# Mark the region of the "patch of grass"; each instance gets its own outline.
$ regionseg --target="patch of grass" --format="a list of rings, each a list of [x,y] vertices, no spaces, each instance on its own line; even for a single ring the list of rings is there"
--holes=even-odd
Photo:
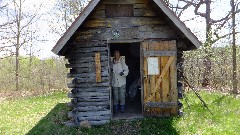
[[[141,130],[141,134],[148,135],[153,135],[151,134],[158,135],[177,135],[179,134],[173,126],[173,121],[174,123],[176,118],[148,118],[143,120],[142,119]]]
[[[179,132],[181,134],[203,134],[207,135],[213,134],[230,135],[228,134],[235,135],[239,135],[240,133],[240,99],[237,99],[230,95],[225,95],[221,93],[217,93],[201,92],[200,93],[203,99],[208,105],[209,109],[212,111],[213,115],[210,114],[206,108],[204,108],[202,104],[198,98],[192,92],[188,92],[190,93],[187,93],[187,100],[190,106],[191,107],[187,107],[186,103],[184,100],[183,102],[185,106],[184,110],[185,116],[180,118],[176,123],[174,123],[176,128]]]
[[[76,134],[89,135],[111,135],[115,134],[132,135],[138,135],[136,134],[147,135],[151,134],[154,135],[160,134],[169,135],[176,135],[181,134],[185,135],[200,134],[210,135],[214,134],[229,135],[227,134],[236,135],[240,135],[240,99],[237,99],[229,95],[224,95],[220,93],[216,93],[200,92],[201,96],[208,105],[214,115],[211,115],[192,92],[186,93],[190,107],[187,106],[185,100],[183,100],[184,106],[184,116],[179,118],[178,117],[170,118],[146,118],[142,120],[130,121],[115,121],[102,126],[95,126],[89,129],[83,128],[73,128],[64,126],[63,122],[68,120],[66,113],[70,110],[69,109],[66,104],[69,100],[64,92],[59,92],[44,96],[29,98],[7,101],[0,103],[1,107],[0,114],[1,112],[0,121],[0,134],[30,134],[28,135],[37,134],[51,134],[72,135]]]
[[[0,134],[25,134],[32,128],[45,116],[59,103],[65,103],[69,101],[69,100],[64,92],[54,92],[56,93],[51,93],[47,95],[38,96],[36,97],[31,97],[5,101],[1,102],[0,105]],[[44,123],[47,125],[48,123],[49,122]],[[53,127],[47,127],[51,129]],[[48,125],[51,126],[53,125]]]

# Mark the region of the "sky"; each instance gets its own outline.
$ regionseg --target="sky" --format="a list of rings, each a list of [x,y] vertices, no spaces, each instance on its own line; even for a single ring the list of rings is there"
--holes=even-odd
[[[193,11],[194,11],[194,8],[192,7],[190,8],[184,12],[180,18],[186,25],[189,29],[190,28],[199,39],[199,40],[204,41],[205,37],[205,19],[201,17],[197,17],[196,19],[192,21],[187,21],[185,20],[189,20],[193,17],[196,17],[196,16]],[[212,19],[217,20],[226,16],[226,15],[231,8],[230,5],[229,0],[214,0],[214,2],[211,6],[211,18],[214,18]],[[205,9],[205,6],[201,6],[199,9],[200,12],[204,13]],[[175,1],[177,0],[173,0],[171,1]]]
[[[50,57],[57,57],[57,55],[53,54],[51,51],[54,46],[60,37],[59,35],[54,34],[50,32],[49,21],[50,20],[52,19],[51,12],[55,2],[55,0],[25,0],[26,2],[26,7],[23,9],[31,12],[36,10],[37,8],[39,14],[44,14],[38,22],[36,26],[39,29],[38,34],[38,41],[33,43],[35,45],[34,47],[35,55],[42,59]],[[185,21],[195,16],[191,9],[188,10],[187,9],[183,15],[182,15],[180,19],[185,23],[187,27],[191,29],[194,34],[200,39],[198,40],[204,41],[205,29],[205,23],[204,19],[200,18],[197,19],[193,21]],[[226,12],[230,9],[229,2],[229,0],[215,0],[216,3],[213,4],[212,17],[216,19],[221,18],[219,17],[225,16]],[[9,0],[0,0],[0,5],[7,1]],[[5,19],[0,16],[1,21]],[[57,29],[58,25],[59,24],[54,24]],[[204,10],[204,7],[201,7],[200,10]],[[217,3],[222,3],[220,4],[215,4]],[[11,7],[9,8],[13,8],[13,6]],[[176,0],[171,0],[174,1]],[[1,11],[0,14],[1,16]]]
[[[37,29],[36,33],[34,36],[36,37],[36,41],[35,39],[34,42],[27,43],[29,44],[33,44],[33,48],[32,49],[35,55],[41,58],[44,58],[54,56],[52,52],[51,54],[51,49],[55,43],[57,41],[53,41],[52,39],[56,40],[58,39],[54,39],[59,37],[53,37],[49,32],[48,24],[47,21],[43,21],[46,20],[51,19],[51,16],[48,14],[54,5],[55,0],[47,0],[49,1],[43,0],[36,0],[38,1],[30,0],[25,0],[23,4],[23,6],[22,10],[29,15],[34,14],[43,14],[40,19],[38,19],[37,23],[29,28],[32,29],[31,27],[33,27]],[[0,23],[9,21],[8,20],[7,16],[6,18],[7,11],[3,11],[5,12],[0,12],[0,18],[1,22]],[[25,51],[30,49],[27,48],[27,49],[23,47],[20,52],[21,55],[25,55],[29,52]],[[8,12],[10,13],[14,11],[14,6],[13,4],[9,4],[8,8],[9,10]],[[5,5],[10,0],[0,0],[0,6]],[[25,19],[22,23],[23,26],[29,20]],[[5,45],[3,43],[3,42],[7,42],[3,40],[1,41],[0,42],[1,46]],[[0,34],[4,34],[8,31],[6,30],[5,29],[5,33],[0,33]]]

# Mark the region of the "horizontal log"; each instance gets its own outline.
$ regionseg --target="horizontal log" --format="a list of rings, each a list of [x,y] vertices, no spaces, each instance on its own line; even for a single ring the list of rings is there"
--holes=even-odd
[[[96,10],[92,11],[92,15],[89,16],[89,18],[106,18],[105,9],[104,10],[100,9],[101,10]]]
[[[101,2],[101,4],[143,4],[148,3],[148,0],[113,0],[115,1],[111,0],[103,0],[105,1]]]
[[[136,27],[149,25],[153,26],[154,25],[168,25],[160,19],[155,17],[120,17],[116,17],[114,18],[96,18],[87,20],[86,23],[84,23],[83,27],[87,28],[91,28],[104,27],[113,28]]]
[[[145,4],[137,3],[138,4],[134,4],[133,13],[135,17],[153,17],[160,16],[160,14],[162,14],[162,10],[161,12],[160,10],[161,13],[157,12],[154,11],[154,9],[153,11],[151,7],[149,7]],[[100,9],[98,10],[94,10],[91,16],[89,17],[92,18],[107,18],[105,9]]]
[[[182,87],[178,87],[178,92],[182,92],[180,93],[184,92],[184,88]]]
[[[86,107],[78,107],[74,109],[77,111],[82,112],[95,111],[105,111],[109,110],[109,106],[88,106]]]
[[[88,97],[78,97],[71,99],[71,101],[74,105],[75,104],[78,102],[105,102],[109,101],[109,94],[108,96],[104,96],[92,97],[86,96]]]
[[[96,74],[94,73],[89,73],[75,74],[68,73],[67,76],[69,78],[85,78],[96,77]],[[103,70],[101,73],[101,76],[104,77],[108,77],[109,75],[108,71],[104,70],[106,71]],[[77,83],[76,81],[75,83]]]
[[[71,48],[77,47],[78,48],[82,48],[97,47],[107,47],[107,41],[97,40],[81,40],[81,41],[70,43],[68,43],[68,46]]]
[[[79,102],[74,104],[70,102],[68,104],[69,107],[76,107],[74,108],[79,107],[96,106],[109,106],[110,105],[110,101],[106,102]]]
[[[153,9],[148,5],[150,4],[142,3],[136,3],[132,6],[134,6],[134,9]]]
[[[109,86],[107,87],[95,87],[81,88],[74,88],[70,91],[74,94],[76,94],[82,92],[100,92],[98,91],[109,92],[110,91],[110,87]]]
[[[108,82],[103,82],[101,83],[85,83],[73,84],[71,83],[67,85],[69,89],[70,88],[80,88],[95,87],[105,87],[110,86],[110,83]]]
[[[108,41],[110,42],[108,43],[131,43],[142,42],[145,40],[143,39],[113,39]]]
[[[183,99],[184,95],[183,97],[184,94],[181,92],[178,92],[178,99]]]
[[[79,57],[81,58],[68,59],[68,61],[70,64],[83,63],[90,62],[94,62],[95,58],[96,57]],[[108,56],[101,56],[100,60],[102,61],[100,62],[108,61]]]
[[[87,30],[83,30],[77,33],[76,38],[75,40],[90,39],[88,40],[97,39],[103,39],[118,40],[122,39],[126,40],[133,39],[141,39],[160,38],[158,39],[167,38],[175,38],[177,37],[176,34],[173,29],[168,28],[170,27],[162,26],[141,26],[139,27],[120,28],[102,28]]]
[[[80,125],[80,123],[78,122],[71,121],[67,121],[65,124],[65,126],[70,127],[79,127]],[[76,119],[75,121],[77,121]]]
[[[76,118],[80,121],[88,120],[89,121],[99,121],[106,120],[110,120],[110,115],[105,115],[107,116],[92,116],[88,117],[90,116],[80,117],[82,116]]]
[[[106,96],[102,97],[85,97],[76,99],[79,101],[77,102],[102,102],[109,101],[109,95],[108,97]]]
[[[95,57],[95,53],[68,53],[68,51],[65,55],[66,60],[67,59],[71,59],[85,57]],[[102,58],[102,56],[108,56],[108,53],[106,52],[100,52]]]
[[[70,73],[73,74],[77,74],[88,73],[92,73],[96,71],[95,67],[89,68],[75,68],[77,67],[70,69]],[[109,70],[109,67],[107,66],[105,67],[100,68],[104,71]]]
[[[74,64],[65,64],[66,68],[76,68],[74,67],[79,68],[90,68],[95,67],[95,63],[90,61],[88,63]],[[101,66],[104,67],[109,65],[109,62],[107,61],[103,62],[101,62]]]
[[[150,57],[153,56],[175,56],[176,55],[176,51],[160,51],[148,50],[146,51],[145,49],[144,54],[144,56]]]
[[[79,102],[105,102],[109,101],[109,94],[108,96],[104,96],[92,97],[89,96],[85,97],[78,97],[71,99],[71,101],[74,105],[75,104]]]
[[[110,92],[100,91],[98,92],[80,92],[76,94],[69,93],[68,96],[69,98],[73,98],[78,97],[78,99],[81,98],[85,98],[86,97],[91,98],[89,97],[95,98],[93,97],[102,98],[100,97],[104,98],[110,95]]]
[[[137,0],[138,1],[134,1],[136,2],[132,1],[133,2],[135,2],[133,4],[134,8],[141,8],[145,9],[146,8],[150,8],[150,7],[145,0],[145,2],[140,2]],[[106,7],[105,4],[102,3],[96,7],[95,10],[105,10]],[[128,3],[126,4],[131,4],[132,3]],[[119,3],[118,3],[116,4],[121,4]],[[127,3],[123,3],[125,4]]]
[[[90,121],[88,122],[92,125],[96,125],[97,126],[98,125],[102,125],[106,124],[110,122],[110,120],[102,120],[100,121]]]
[[[71,53],[91,53],[100,52],[104,52],[108,50],[108,48],[106,47],[95,47],[83,48],[80,46],[75,46],[70,49],[68,49],[68,52]]]
[[[159,14],[151,9],[134,9],[134,16],[137,17],[143,17],[141,16],[150,17],[154,17],[159,16]]]
[[[150,116],[151,117],[160,117],[164,118],[168,117],[175,116],[175,114],[172,114],[168,111],[164,112],[159,114],[160,113],[152,113],[152,112],[144,115],[148,117]]]
[[[68,117],[76,117],[74,118],[79,117],[83,117],[98,116],[106,116],[111,114],[111,111],[109,110],[105,111],[101,111],[89,112],[79,112],[75,114],[74,115],[71,111],[68,113]]]
[[[90,124],[94,126],[102,125],[106,124],[110,122],[110,120],[103,120],[99,121],[89,121]],[[79,127],[80,126],[80,122],[68,121],[68,123],[67,121],[65,125],[69,127]],[[76,119],[75,121],[77,121]]]
[[[78,76],[77,80],[75,80],[77,84],[82,83],[95,83],[96,81],[96,77],[88,76],[90,77],[84,78],[79,78]],[[102,75],[102,82],[109,82],[110,81],[109,77],[103,77]],[[68,76],[68,78],[75,78],[75,76]]]
[[[143,104],[146,106],[144,107],[149,108],[173,108],[177,107],[177,102],[147,102]]]

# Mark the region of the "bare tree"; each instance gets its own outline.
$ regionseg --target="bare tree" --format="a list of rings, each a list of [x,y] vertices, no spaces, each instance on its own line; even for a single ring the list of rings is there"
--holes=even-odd
[[[24,2],[27,2],[24,0],[13,0],[12,3],[9,3],[10,6],[6,7],[8,8],[5,18],[6,17],[8,21],[8,23],[6,26],[7,29],[4,30],[5,35],[4,39],[6,45],[11,52],[9,55],[11,55],[15,56],[15,73],[16,91],[20,90],[19,89],[19,69],[20,65],[19,60],[20,54],[20,50],[23,46],[27,46],[31,38],[31,33],[32,33],[30,28],[33,23],[36,23],[37,19],[38,21],[40,17],[35,11],[28,11],[27,6]],[[36,11],[38,10],[37,8]]]
[[[190,7],[192,6],[192,3],[188,2],[186,3],[182,3],[182,0],[174,0],[174,4],[169,0],[164,0],[164,1],[171,10],[172,8],[172,10],[177,16],[178,17],[180,18],[182,14],[183,16],[184,11],[185,11]],[[192,20],[196,17],[193,17],[189,20]]]
[[[204,44],[203,47],[205,53],[204,64],[204,68],[203,77],[202,86],[206,86],[209,85],[210,79],[209,81],[209,77],[211,74],[211,58],[212,54],[211,49],[212,45],[214,44],[221,39],[225,38],[233,34],[232,32],[223,34],[222,30],[225,29],[225,28],[232,16],[231,17],[231,12],[227,12],[224,16],[218,19],[213,19],[212,14],[211,14],[213,9],[211,7],[212,4],[218,1],[208,0],[178,0],[177,4],[176,6],[172,6],[172,8],[175,8],[178,14],[178,16],[181,16],[182,15],[184,10],[188,9],[189,7],[193,7],[195,15],[201,17],[205,19],[206,30],[205,35],[205,39],[206,39]],[[199,10],[203,7],[205,7],[205,11],[203,12],[202,12]],[[235,13],[239,12],[240,11],[236,10]]]
[[[238,94],[238,90],[237,87],[238,83],[237,76],[237,70],[236,55],[236,15],[239,11],[238,10],[240,10],[240,9],[238,9],[238,7],[240,3],[240,2],[236,1],[236,2],[233,0],[231,0],[230,5],[231,3],[232,11],[231,9],[232,19],[232,48],[233,52],[232,56],[233,64],[232,62],[233,70],[233,81],[232,79],[233,85],[233,94]]]
[[[53,14],[51,22],[49,26],[51,29],[52,33],[56,34],[61,36],[70,26],[73,22],[79,15],[88,2],[88,0],[57,0],[54,7],[51,12]]]
[[[7,37],[5,35],[5,30],[8,29],[8,26],[14,23],[12,22],[11,22],[3,18],[4,16],[5,11],[9,10],[7,9],[8,3],[2,4],[1,2],[0,4],[0,13],[1,17],[0,26],[0,42],[1,40],[0,45],[0,52],[10,52],[12,51],[8,48],[13,46],[11,45],[5,44],[5,42],[4,42]],[[4,57],[3,55],[2,57]]]

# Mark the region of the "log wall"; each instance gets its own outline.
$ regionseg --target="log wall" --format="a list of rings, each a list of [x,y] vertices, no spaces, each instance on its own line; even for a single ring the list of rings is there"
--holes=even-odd
[[[68,87],[72,89],[68,96],[72,100],[69,104],[73,109],[68,113],[68,117],[73,120],[67,124],[71,125],[76,126],[82,121],[87,120],[93,125],[100,125],[106,123],[110,121],[111,114],[110,110],[110,81],[109,76],[108,47],[106,41],[96,40],[97,41],[91,40],[85,41],[81,40],[83,41],[77,43],[69,44],[69,55],[64,55],[68,60],[69,64],[65,64],[67,68],[70,68],[70,73],[66,76],[69,78],[73,78],[72,82],[68,84]],[[101,82],[96,82],[95,54],[100,52],[101,72]]]
[[[177,60],[177,81],[178,79],[177,86],[178,94],[178,98],[179,99],[183,99],[184,95],[183,79],[184,73],[184,66],[183,64],[184,60],[183,55],[183,51],[178,51]],[[182,110],[181,109],[183,105],[179,100],[178,101],[178,106],[179,112],[178,110],[178,115],[182,116],[183,114]]]
[[[168,25],[162,12],[156,12],[152,9],[157,6],[148,0],[102,0],[84,22],[78,29],[65,46],[63,54],[69,63],[65,66],[70,69],[70,73],[66,76],[69,78],[73,78],[72,82],[68,86],[71,90],[68,96],[72,99],[69,104],[72,108],[68,115],[72,121],[68,125],[78,126],[81,121],[88,120],[93,125],[103,124],[109,122],[111,117],[111,98],[109,66],[109,56],[108,43],[135,42],[141,42],[147,39],[177,40],[180,38],[179,37],[172,28]],[[116,17],[110,18],[106,17],[105,8],[106,10],[106,4],[133,4],[134,17]],[[97,83],[96,80],[95,57],[95,53],[100,53],[101,71],[101,82]]]

